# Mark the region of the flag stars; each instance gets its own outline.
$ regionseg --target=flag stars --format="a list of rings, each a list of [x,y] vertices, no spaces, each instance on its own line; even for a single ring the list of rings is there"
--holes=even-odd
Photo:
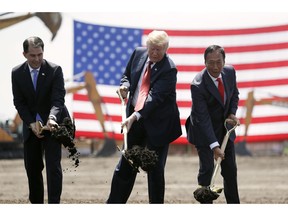
[[[105,56],[103,52],[99,52],[98,55],[99,58],[103,58]]]
[[[88,64],[87,68],[88,68],[89,71],[92,71],[93,69],[93,65],[92,64]]]
[[[87,36],[87,32],[86,31],[82,31],[82,36],[85,36],[83,37]]]
[[[105,31],[105,27],[101,26],[99,28],[99,32],[104,32]]]
[[[110,32],[114,34],[115,32],[116,34],[116,28],[113,28],[113,26],[110,30]]]
[[[88,38],[87,43],[89,44],[93,44],[93,39],[92,38]]]
[[[79,43],[82,41],[82,37],[78,36],[77,38],[76,36],[76,42],[80,42]]]
[[[83,67],[82,66],[82,65],[79,61],[77,64],[76,62],[76,67],[79,68]]]
[[[92,62],[94,63],[92,64],[98,64],[98,62],[99,62],[97,58],[93,58]]]
[[[87,44],[82,44],[81,48],[84,50],[87,49]]]
[[[105,40],[102,39],[98,41],[98,44],[102,46],[105,44]]]
[[[127,61],[127,56],[128,55],[125,54],[121,55],[121,59],[125,61],[126,59]]]
[[[83,63],[87,62],[87,58],[86,57],[82,57],[81,60]]]
[[[121,61],[118,60],[115,62],[116,66],[121,66],[122,62],[121,64]]]
[[[109,40],[111,38],[110,34],[105,34],[104,36],[105,40]]]
[[[110,50],[109,46],[105,46],[104,49],[105,52],[110,52]]]
[[[99,38],[99,34],[100,33],[96,32],[92,34],[92,37],[96,39]]]
[[[88,57],[92,57],[93,56],[93,52],[92,51],[88,51],[87,54]]]
[[[119,84],[114,81],[116,80],[111,79],[109,83],[111,84],[109,85],[116,85]]]
[[[95,25],[77,22],[75,21],[77,27],[74,29],[75,33],[74,35],[75,39],[74,50],[74,68],[75,74],[77,74],[88,70],[93,72],[98,83],[106,85],[118,85],[123,72],[124,71],[129,57],[132,53],[135,47],[141,44],[142,37],[140,33],[143,32],[138,29],[123,28],[104,26]]]
[[[112,52],[109,56],[110,59],[115,59],[116,57],[117,56],[113,53]]]
[[[110,72],[114,73],[116,71],[116,67],[115,66],[111,66],[110,68]]]
[[[116,43],[113,39],[111,42],[110,40],[110,46],[114,47],[115,45],[116,47]]]
[[[116,35],[116,40],[121,41],[122,39],[122,35]]]
[[[77,49],[76,51],[76,55],[81,55],[82,52],[81,49]]]
[[[119,47],[118,47],[115,49],[116,53],[121,53],[122,51],[123,50]]]
[[[105,66],[101,65],[98,67],[98,71],[104,71],[104,67]]]
[[[128,46],[127,42],[122,42],[122,44],[121,44],[123,48],[126,48]]]
[[[82,27],[82,24],[78,22],[77,24],[76,22],[76,28],[79,29]]]
[[[110,77],[110,75],[107,71],[105,74],[104,72],[104,78],[106,78],[106,79]]]
[[[92,25],[88,25],[87,28],[88,31],[92,31],[93,30],[93,26]]]
[[[92,48],[93,51],[97,52],[99,50],[99,46],[98,45],[94,45]]]

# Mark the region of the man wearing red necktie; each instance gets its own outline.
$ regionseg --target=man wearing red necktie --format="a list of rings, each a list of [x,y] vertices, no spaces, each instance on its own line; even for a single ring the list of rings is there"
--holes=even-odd
[[[235,156],[234,141],[236,136],[234,131],[231,134],[226,147],[225,152],[221,151],[220,146],[226,133],[224,122],[227,118],[232,120],[233,124],[239,124],[239,119],[235,116],[238,108],[239,94],[236,81],[236,72],[232,66],[225,65],[225,52],[223,48],[217,45],[211,45],[205,50],[204,57],[206,68],[196,75],[191,85],[192,107],[191,113],[186,122],[186,129],[188,141],[195,145],[198,153],[200,165],[199,164],[198,183],[201,186],[209,186],[214,167],[214,160],[221,156],[221,173],[224,179],[224,192],[227,203],[240,203],[237,182],[237,169]]]
[[[148,46],[136,48],[132,55],[122,76],[119,89],[123,98],[127,98],[128,91],[130,93],[128,98],[126,114],[128,118],[122,122],[122,127],[126,124],[128,131],[128,150],[135,145],[146,147],[151,151],[155,151],[158,157],[158,161],[155,167],[151,170],[147,171],[148,181],[148,185],[149,203],[164,203],[165,184],[164,171],[168,152],[169,144],[179,137],[182,134],[178,107],[176,103],[176,93],[177,69],[174,63],[166,53],[169,45],[169,39],[167,33],[163,31],[152,31],[148,36],[146,45]],[[137,173],[127,161],[122,156],[114,172],[112,181],[110,194],[107,203],[126,203],[133,188]]]

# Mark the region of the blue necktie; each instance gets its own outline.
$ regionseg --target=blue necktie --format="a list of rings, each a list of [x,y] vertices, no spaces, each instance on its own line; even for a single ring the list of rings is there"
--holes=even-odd
[[[33,78],[33,82],[34,90],[36,90],[37,82],[38,75],[38,71],[34,69],[32,71]]]
[[[37,82],[38,76],[38,70],[33,69],[32,72],[33,78],[33,82],[34,90],[36,91]],[[37,112],[36,117],[36,121],[40,121],[43,122],[39,114]]]

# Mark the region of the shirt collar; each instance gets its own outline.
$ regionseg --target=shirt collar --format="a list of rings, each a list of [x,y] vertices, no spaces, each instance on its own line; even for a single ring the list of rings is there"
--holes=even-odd
[[[149,56],[146,62],[147,67],[149,62],[150,61]],[[152,62],[151,64],[151,68],[157,63]]]
[[[37,70],[39,72],[40,71],[40,67],[36,69],[33,69],[28,63],[29,70],[31,74],[32,70]]]
[[[212,80],[212,81],[216,82],[219,77],[221,79],[222,79],[221,72],[218,78],[213,77],[213,75],[212,77],[208,71],[207,69],[208,76],[209,75]]]

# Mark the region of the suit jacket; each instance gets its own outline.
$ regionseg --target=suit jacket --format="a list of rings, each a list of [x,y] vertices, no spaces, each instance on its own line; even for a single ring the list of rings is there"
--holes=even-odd
[[[66,91],[64,85],[63,73],[61,67],[53,63],[43,60],[38,76],[36,92],[34,89],[27,61],[17,66],[12,69],[12,81],[13,101],[16,108],[20,116],[23,121],[23,136],[25,141],[29,136],[31,131],[28,126],[36,120],[36,114],[38,113],[43,121],[45,125],[47,121],[50,114],[56,116],[58,123],[62,122],[65,117],[70,115],[69,114],[65,105],[65,99],[64,99]]]
[[[181,127],[178,107],[176,103],[176,93],[177,71],[176,67],[172,60],[166,55],[165,55],[163,59],[155,64],[151,69],[150,84],[150,89],[146,100],[143,109],[139,111],[143,119],[145,128],[150,139],[151,138],[156,145],[161,145],[163,142],[168,144],[178,138],[182,133]],[[132,114],[129,109],[142,71],[148,56],[146,48],[136,48],[131,57],[123,74],[120,85],[124,85],[128,87],[130,92],[129,100],[128,100],[126,113],[128,117]]]
[[[239,93],[236,81],[236,74],[234,68],[231,66],[224,66],[223,70],[221,73],[226,95],[226,101],[224,105],[221,99],[219,91],[213,81],[210,77],[206,68],[196,75],[191,85],[192,107],[190,116],[187,118],[185,126],[187,134],[187,138],[189,142],[198,146],[208,146],[214,142],[218,141],[220,145],[226,132],[224,122],[228,115],[232,114],[236,115],[237,107],[238,109]],[[234,131],[230,136],[230,140],[234,142],[236,136]]]

